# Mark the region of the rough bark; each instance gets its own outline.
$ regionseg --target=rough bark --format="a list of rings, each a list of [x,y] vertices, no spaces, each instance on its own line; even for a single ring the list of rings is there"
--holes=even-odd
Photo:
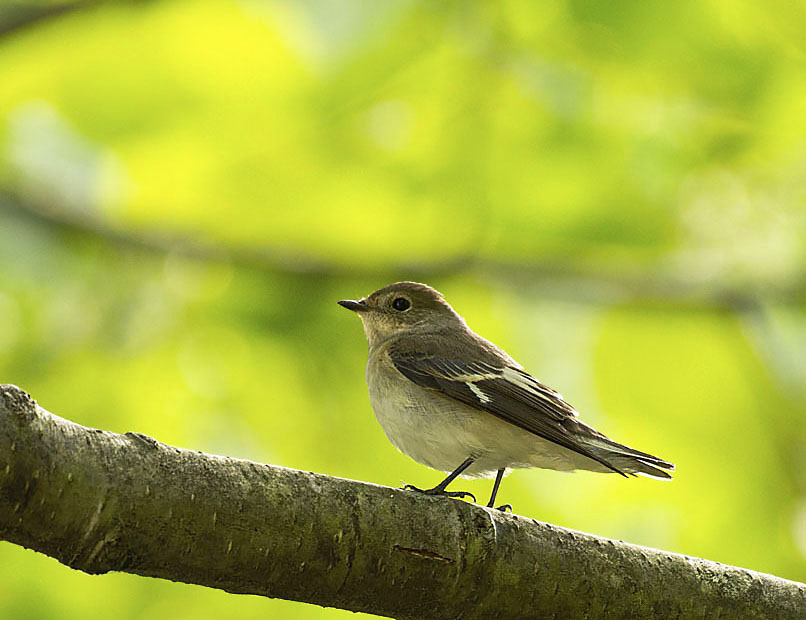
[[[119,434],[83,427],[46,412],[17,387],[0,385],[0,538],[42,552],[87,573],[119,571],[204,585],[232,592],[283,598],[399,618],[422,619],[532,618],[537,619],[752,618],[803,619],[806,615],[806,586],[769,575],[592,536],[461,502],[363,483],[175,448],[136,433]]]

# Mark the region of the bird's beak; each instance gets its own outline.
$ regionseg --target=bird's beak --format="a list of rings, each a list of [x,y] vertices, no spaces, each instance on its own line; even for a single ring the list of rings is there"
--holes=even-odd
[[[364,312],[368,310],[368,307],[364,300],[343,300],[336,302],[340,305],[346,308],[355,312]]]

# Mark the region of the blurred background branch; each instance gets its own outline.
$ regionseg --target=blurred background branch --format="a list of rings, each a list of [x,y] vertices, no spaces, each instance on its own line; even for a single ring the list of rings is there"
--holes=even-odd
[[[0,5],[0,37],[19,32],[32,27],[46,23],[56,18],[87,8],[100,4],[103,0],[90,0],[35,2],[30,2],[9,0]]]
[[[758,313],[764,304],[802,305],[806,300],[806,277],[784,282],[767,282],[756,287],[668,275],[635,269],[619,270],[605,264],[580,264],[555,260],[548,262],[508,262],[475,256],[460,256],[434,263],[401,263],[376,267],[369,263],[347,266],[294,252],[285,252],[268,247],[246,248],[174,233],[143,231],[113,226],[98,217],[82,212],[72,212],[38,202],[19,193],[0,188],[0,209],[31,224],[80,238],[87,242],[102,242],[117,250],[151,253],[161,256],[176,254],[197,260],[223,263],[260,272],[294,274],[304,277],[339,279],[347,276],[360,278],[405,277],[425,279],[456,276],[473,271],[513,287],[545,287],[545,294],[590,303],[615,303],[662,304],[672,308],[725,310],[743,313]]]

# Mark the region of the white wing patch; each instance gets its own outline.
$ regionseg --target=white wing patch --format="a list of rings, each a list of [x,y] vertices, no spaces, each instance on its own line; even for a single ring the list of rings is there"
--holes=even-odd
[[[465,381],[465,383],[477,397],[481,403],[487,403],[491,401],[491,398],[480,389],[476,384],[471,381]]]
[[[491,367],[490,371],[483,367],[484,372],[470,373],[472,372],[464,372],[456,367],[451,367],[442,372],[443,376],[451,380],[466,382],[473,382],[487,380],[497,379],[501,377],[501,369]]]

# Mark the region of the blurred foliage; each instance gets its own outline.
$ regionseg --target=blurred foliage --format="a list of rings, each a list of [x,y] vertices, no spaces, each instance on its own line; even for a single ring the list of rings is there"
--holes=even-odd
[[[616,439],[678,463],[674,482],[522,470],[505,479],[501,497],[525,515],[606,536],[806,580],[806,38],[806,4],[786,1],[623,2],[557,1],[445,2],[185,1],[4,3],[0,13],[0,381],[22,385],[46,408],[83,424],[122,432],[134,429],[175,445],[396,486],[435,483],[441,477],[395,452],[372,417],[363,381],[366,348],[358,320],[334,304],[400,279],[422,279],[442,290],[474,329],[499,344],[579,408],[584,419]],[[348,616],[345,612],[121,575],[89,577],[10,544],[0,546],[0,618],[266,617],[313,618]],[[491,483],[473,480],[462,487],[485,497]]]

